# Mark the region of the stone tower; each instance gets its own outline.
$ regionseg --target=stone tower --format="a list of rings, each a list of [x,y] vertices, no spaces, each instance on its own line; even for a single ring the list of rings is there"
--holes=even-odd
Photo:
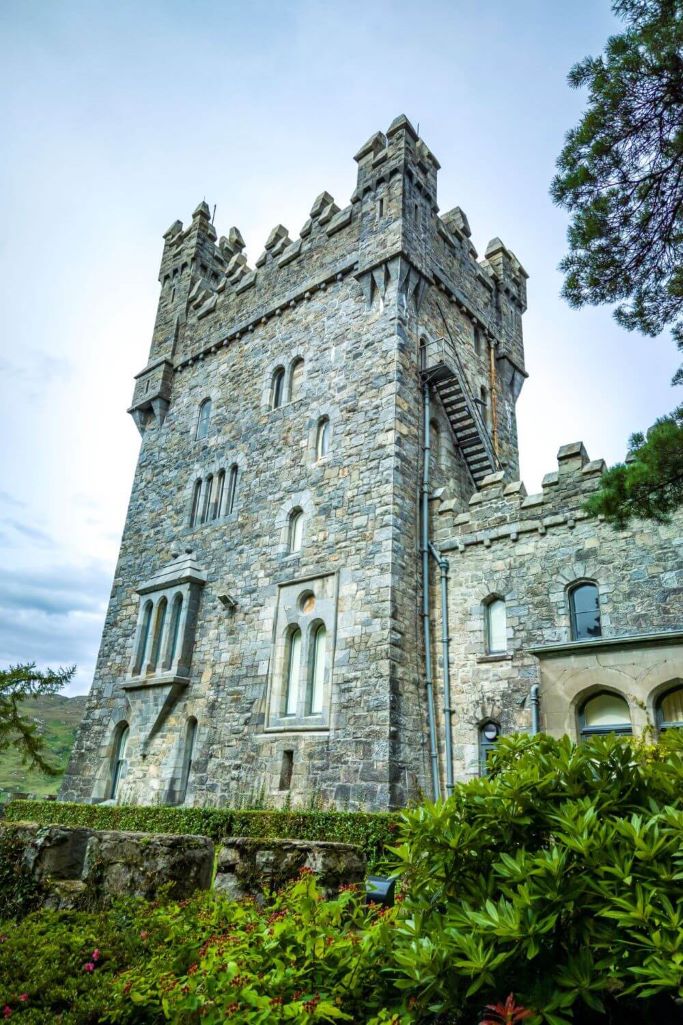
[[[264,793],[269,800],[320,798],[341,807],[389,808],[432,788],[422,625],[421,497],[425,488],[423,452],[428,451],[427,498],[448,493],[452,513],[463,512],[484,479],[497,471],[510,480],[518,475],[515,403],[525,376],[521,322],[526,303],[525,272],[511,251],[495,238],[479,261],[463,211],[437,212],[437,160],[403,115],[359,149],[357,186],[343,210],[323,191],[295,240],[281,224],[274,228],[253,268],[248,265],[239,230],[217,239],[206,203],[199,204],[187,229],[177,220],[165,234],[160,276],[161,292],[148,363],[136,377],[131,413],[141,434],[141,448],[92,690],[61,793],[64,800],[225,805]]]

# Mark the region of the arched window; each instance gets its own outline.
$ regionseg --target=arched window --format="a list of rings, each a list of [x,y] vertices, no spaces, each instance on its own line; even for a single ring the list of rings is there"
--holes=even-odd
[[[331,430],[329,417],[322,417],[318,423],[316,442],[316,458],[320,459],[328,454],[330,445],[330,434]]]
[[[197,525],[199,514],[202,483],[200,478],[194,483],[190,520],[190,527]]]
[[[156,671],[159,658],[167,609],[167,600],[164,596],[159,602],[156,611],[154,633],[151,656],[149,666],[150,671]]]
[[[485,638],[487,654],[501,654],[507,652],[507,639],[506,606],[505,602],[502,598],[494,597],[485,604]]]
[[[300,508],[296,508],[292,512],[289,519],[288,546],[290,552],[299,552],[302,546],[303,534],[303,513]]]
[[[167,656],[165,662],[165,668],[171,668],[176,657],[183,601],[182,594],[177,594],[173,601],[169,631],[169,636],[167,648]]]
[[[478,325],[474,324],[473,328],[473,332],[474,350],[476,355],[481,355],[481,331]]]
[[[673,728],[683,728],[683,684],[679,680],[674,687],[661,696],[656,705],[655,711],[657,727],[661,731]]]
[[[292,363],[290,369],[289,396],[289,401],[295,401],[301,396],[301,387],[303,378],[304,362],[302,358],[297,358]]]
[[[298,710],[298,689],[300,674],[302,638],[300,629],[296,628],[289,635],[286,657],[286,669],[284,693],[284,715],[289,716],[296,715]]]
[[[222,512],[225,484],[225,470],[221,470],[218,474],[217,479],[217,489],[215,502],[213,508],[212,518],[214,519],[220,516]]]
[[[190,774],[192,767],[193,751],[197,727],[197,721],[193,716],[187,720],[183,749],[183,760],[178,799],[181,804],[185,801]]]
[[[208,436],[212,405],[211,399],[207,397],[201,404],[199,408],[199,413],[196,432],[196,440],[205,438]]]
[[[120,783],[125,773],[125,762],[126,752],[129,734],[129,725],[125,721],[118,724],[115,730],[114,739],[111,768],[111,786],[109,796],[109,800],[116,800],[119,791]]]
[[[624,735],[630,735],[632,731],[630,712],[626,700],[620,695],[610,692],[601,692],[589,698],[580,709],[579,715],[581,736],[585,738],[590,736],[609,733]]]
[[[279,408],[283,403],[284,399],[284,385],[285,373],[284,368],[278,367],[274,372],[271,387],[271,409]]]
[[[214,480],[213,475],[209,475],[205,482],[201,518],[201,522],[204,523],[208,521],[210,516],[213,491],[213,486]]]
[[[234,510],[237,490],[238,470],[237,464],[233,464],[230,470],[226,508],[226,514],[231,514]]]
[[[134,674],[139,674],[143,667],[149,637],[153,606],[152,601],[147,601],[144,608],[140,632],[138,640],[138,644],[135,663]]]
[[[588,640],[601,636],[601,624],[599,606],[599,594],[597,586],[590,582],[581,582],[572,586],[569,591],[569,599],[572,640]]]
[[[485,777],[488,773],[488,763],[490,755],[498,740],[500,735],[500,726],[491,719],[480,726],[479,733],[479,759],[480,775]]]
[[[309,705],[308,714],[320,714],[323,709],[323,698],[326,652],[326,627],[320,623],[315,629],[312,638],[312,645],[310,661]]]

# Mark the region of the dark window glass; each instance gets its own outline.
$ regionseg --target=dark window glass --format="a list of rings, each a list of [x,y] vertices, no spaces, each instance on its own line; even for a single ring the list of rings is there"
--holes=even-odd
[[[572,588],[569,595],[571,619],[571,631],[573,640],[586,640],[601,637],[601,627],[599,605],[599,593],[595,584],[589,583],[583,583]]]
[[[190,527],[194,526],[198,521],[198,517],[199,511],[202,482],[201,480],[197,480],[194,485],[190,521]]]
[[[217,493],[212,512],[212,519],[219,517],[222,513],[222,509],[224,493],[225,477],[225,471],[221,470],[218,475],[217,480]]]
[[[488,773],[488,761],[492,751],[498,741],[500,734],[500,728],[498,724],[492,721],[488,721],[481,726],[479,732],[479,757],[480,775],[485,777]]]
[[[234,511],[236,498],[238,474],[238,466],[235,464],[231,467],[229,479],[228,493],[226,507],[226,513],[228,515]]]
[[[211,399],[206,399],[201,405],[199,411],[199,416],[197,425],[196,438],[201,439],[206,438],[208,434],[212,406]]]
[[[283,368],[278,368],[275,372],[273,376],[271,396],[271,407],[274,409],[280,407],[283,402],[284,380],[285,374]]]

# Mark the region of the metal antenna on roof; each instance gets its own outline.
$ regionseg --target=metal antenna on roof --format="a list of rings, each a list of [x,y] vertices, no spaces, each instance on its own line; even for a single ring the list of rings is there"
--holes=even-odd
[[[213,212],[211,220],[211,224],[215,223],[214,222],[215,215],[216,209],[216,204],[214,204]]]

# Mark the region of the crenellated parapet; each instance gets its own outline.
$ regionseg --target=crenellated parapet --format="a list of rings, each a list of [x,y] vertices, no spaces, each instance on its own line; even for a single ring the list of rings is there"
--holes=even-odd
[[[588,518],[582,507],[588,497],[599,488],[606,465],[604,459],[590,461],[582,442],[562,446],[557,455],[558,469],[544,476],[541,492],[529,495],[522,481],[507,482],[503,471],[486,476],[471,498],[467,512],[458,512],[457,502],[440,495],[434,497],[435,531],[439,545],[445,550],[464,550],[474,545],[489,547],[502,539],[515,541],[525,534],[543,534],[555,528],[571,529],[580,521]]]

